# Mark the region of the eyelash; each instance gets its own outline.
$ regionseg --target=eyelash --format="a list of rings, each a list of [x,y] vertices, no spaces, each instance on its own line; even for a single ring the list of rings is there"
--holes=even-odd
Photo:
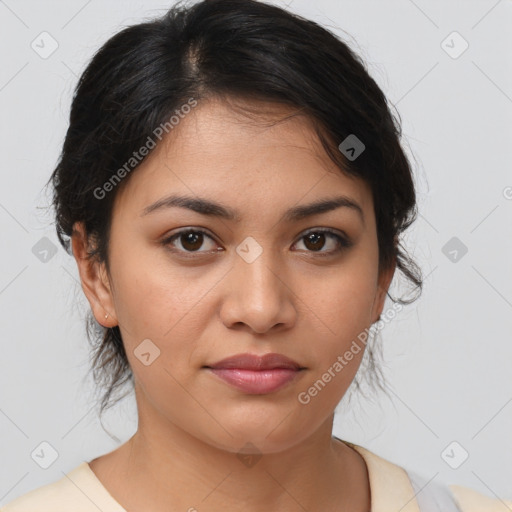
[[[347,238],[342,236],[337,232],[328,228],[312,228],[301,236],[298,241],[313,233],[324,233],[330,235],[335,238],[338,243],[337,249],[330,251],[317,252],[315,251],[305,251],[313,254],[316,256],[325,257],[332,256],[343,251],[345,249],[349,248],[354,244]],[[213,240],[215,239],[205,231],[200,229],[186,228],[162,240],[161,244],[167,248],[171,245],[174,240],[187,233],[201,234]],[[212,254],[213,251],[186,251],[173,249],[169,249],[173,252],[181,253],[181,255],[187,258],[196,258],[198,254]]]

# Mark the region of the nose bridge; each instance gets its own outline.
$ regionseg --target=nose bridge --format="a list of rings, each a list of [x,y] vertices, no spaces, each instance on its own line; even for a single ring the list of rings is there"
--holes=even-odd
[[[239,254],[239,261],[236,262],[237,270],[241,275],[242,279],[242,283],[246,282],[249,286],[254,287],[255,292],[275,292],[278,285],[276,282],[276,272],[271,270],[276,264],[277,258],[272,254],[270,249],[261,250],[261,254],[251,257],[252,253],[257,250],[251,247],[248,252],[249,260]],[[239,252],[243,250],[241,245]]]
[[[244,295],[252,298],[254,306],[264,300],[265,298],[268,302],[280,295],[280,283],[275,274],[278,273],[274,270],[278,265],[277,259],[270,248],[265,248],[252,237],[248,237],[236,248],[237,256],[235,259],[235,272],[238,277],[236,281],[240,285]]]

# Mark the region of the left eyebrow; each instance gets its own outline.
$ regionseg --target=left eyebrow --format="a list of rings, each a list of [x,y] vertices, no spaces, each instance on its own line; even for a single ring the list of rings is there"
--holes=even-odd
[[[349,208],[358,213],[363,223],[365,222],[364,213],[360,205],[352,199],[346,196],[336,196],[338,197],[322,199],[312,203],[291,208],[284,213],[283,218],[284,220],[290,222],[298,221],[308,217],[327,212],[343,207]]]
[[[241,217],[239,212],[212,200],[188,196],[172,195],[163,198],[148,206],[142,211],[141,217],[161,209],[177,207],[186,208],[204,215],[217,217],[232,221],[239,222]],[[333,198],[327,198],[319,200],[309,204],[296,206],[289,209],[284,213],[282,219],[288,222],[295,222],[305,218],[334,210],[343,207],[345,207],[357,212],[364,224],[365,221],[364,212],[360,205],[352,199],[346,196],[338,196]]]

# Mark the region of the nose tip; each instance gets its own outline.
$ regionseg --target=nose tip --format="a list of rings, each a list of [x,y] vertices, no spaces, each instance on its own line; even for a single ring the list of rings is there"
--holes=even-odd
[[[243,254],[235,264],[228,282],[221,310],[221,317],[226,326],[233,328],[240,328],[245,325],[255,333],[264,334],[270,330],[288,328],[295,322],[296,312],[292,294],[279,275],[281,272],[273,271],[269,264],[269,258],[264,257],[263,249],[259,250],[253,241],[246,240],[245,244],[239,244]]]

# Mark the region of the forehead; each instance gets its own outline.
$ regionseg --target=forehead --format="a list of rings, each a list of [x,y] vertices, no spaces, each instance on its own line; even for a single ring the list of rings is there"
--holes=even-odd
[[[228,103],[219,99],[200,100],[196,107],[180,118],[133,173],[116,198],[116,203],[128,203],[139,210],[171,191],[217,198],[221,202],[238,202],[241,210],[244,206],[244,200],[249,196],[262,200],[267,207],[277,208],[298,202],[305,196],[312,198],[337,192],[350,196],[366,209],[372,206],[370,188],[363,180],[344,174],[327,155],[316,133],[314,125],[309,117],[286,105],[259,101]]]

